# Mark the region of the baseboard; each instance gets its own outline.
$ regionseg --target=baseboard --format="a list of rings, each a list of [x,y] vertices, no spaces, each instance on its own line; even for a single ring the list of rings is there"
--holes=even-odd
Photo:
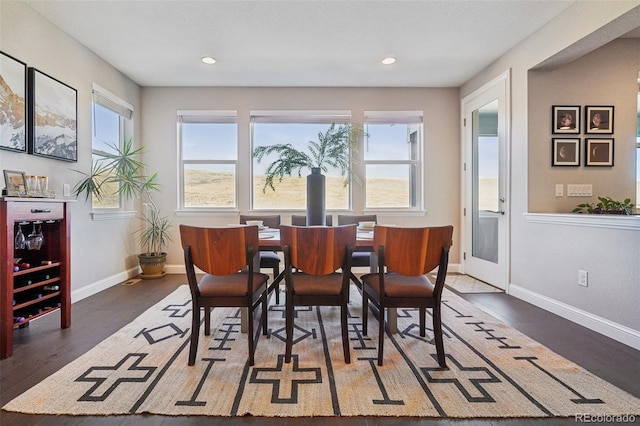
[[[614,322],[566,304],[531,291],[522,287],[513,284],[509,284],[508,294],[517,298],[521,299],[564,318],[629,346],[640,351],[640,331],[632,329]]]
[[[186,270],[184,265],[178,264],[173,264],[171,265],[167,264],[164,269],[165,273],[170,274],[186,274]]]
[[[71,292],[71,302],[74,303],[81,300],[96,294],[106,289],[125,281],[130,278],[139,274],[139,268],[135,267],[111,276]]]

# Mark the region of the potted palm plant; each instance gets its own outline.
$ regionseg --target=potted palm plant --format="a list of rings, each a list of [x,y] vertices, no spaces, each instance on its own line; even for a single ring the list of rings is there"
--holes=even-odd
[[[90,173],[79,172],[85,177],[74,186],[74,195],[79,198],[83,193],[87,202],[92,196],[99,200],[107,196],[120,195],[127,199],[140,198],[144,207],[144,214],[141,218],[142,224],[136,231],[139,243],[147,251],[138,255],[143,278],[157,278],[165,275],[163,271],[166,260],[166,254],[163,250],[171,239],[170,232],[172,225],[168,218],[161,215],[159,210],[153,200],[152,194],[159,189],[157,182],[157,172],[149,176],[145,172],[145,164],[138,160],[144,148],[135,148],[131,139],[124,142],[121,148],[112,144],[113,153],[104,152],[97,154],[99,158],[94,163]]]
[[[307,225],[325,225],[325,182],[323,172],[326,173],[330,167],[340,171],[341,176],[345,176],[344,186],[346,186],[352,178],[360,184],[360,179],[354,171],[354,161],[352,153],[356,152],[358,139],[363,133],[362,129],[351,125],[337,125],[333,122],[324,133],[319,132],[317,141],[308,141],[308,152],[296,149],[290,144],[278,144],[256,147],[253,152],[253,156],[260,163],[265,156],[276,153],[278,158],[268,165],[265,172],[266,177],[263,192],[269,187],[274,191],[276,182],[281,182],[284,176],[292,176],[295,172],[298,176],[302,176],[302,170],[307,169],[312,173],[307,176]]]

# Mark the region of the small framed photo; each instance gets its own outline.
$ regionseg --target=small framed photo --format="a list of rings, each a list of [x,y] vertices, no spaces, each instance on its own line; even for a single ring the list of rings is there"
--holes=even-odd
[[[578,134],[580,131],[580,106],[552,106],[552,133],[557,134]]]
[[[552,166],[580,166],[580,138],[552,138]]]
[[[610,167],[614,165],[614,139],[601,139],[585,138],[585,166],[599,166]]]
[[[3,80],[2,97],[3,100],[0,104],[0,143],[0,149],[22,152],[27,152],[26,125],[27,109],[26,105],[27,81],[27,67],[25,63],[3,52],[0,52],[0,80]]]
[[[585,134],[613,134],[614,130],[614,106],[585,106]]]
[[[34,68],[28,68],[29,84],[28,100],[29,108],[29,153],[65,161],[77,161],[77,91],[73,88],[58,80]]]
[[[18,197],[25,193],[25,179],[24,172],[21,171],[3,170],[4,176],[5,185],[7,192],[7,196],[13,196]]]

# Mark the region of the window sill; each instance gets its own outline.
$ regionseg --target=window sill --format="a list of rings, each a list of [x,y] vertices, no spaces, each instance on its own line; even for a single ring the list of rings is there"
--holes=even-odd
[[[404,216],[408,217],[413,216],[420,217],[427,216],[427,210],[411,210],[389,209],[365,209],[362,214],[375,214],[379,216]]]
[[[237,215],[239,214],[239,210],[235,208],[231,209],[197,209],[189,210],[191,209],[177,210],[175,211],[175,215],[179,217],[191,217],[214,216],[220,216]]]
[[[119,210],[117,211],[95,211],[91,212],[91,216],[93,221],[113,220],[124,219],[129,219],[135,217],[137,211],[123,211]]]
[[[531,223],[554,224],[558,225],[577,226],[596,228],[602,228],[640,231],[640,215],[629,215],[631,216],[617,215],[581,214],[575,213],[571,214],[553,213],[525,213],[524,215],[527,222]]]

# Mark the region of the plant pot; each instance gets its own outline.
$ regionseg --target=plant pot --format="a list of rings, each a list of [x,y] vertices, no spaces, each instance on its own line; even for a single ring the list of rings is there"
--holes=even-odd
[[[138,254],[139,264],[142,270],[141,278],[146,279],[153,279],[160,278],[165,275],[164,268],[166,261],[166,253],[154,254],[145,253],[145,254]]]
[[[605,214],[622,215],[626,215],[626,212],[623,210],[608,210],[594,209],[593,214]]]
[[[325,192],[325,176],[321,172],[321,168],[311,168],[311,174],[307,176],[307,201],[306,226],[322,225],[322,226],[326,225]]]

